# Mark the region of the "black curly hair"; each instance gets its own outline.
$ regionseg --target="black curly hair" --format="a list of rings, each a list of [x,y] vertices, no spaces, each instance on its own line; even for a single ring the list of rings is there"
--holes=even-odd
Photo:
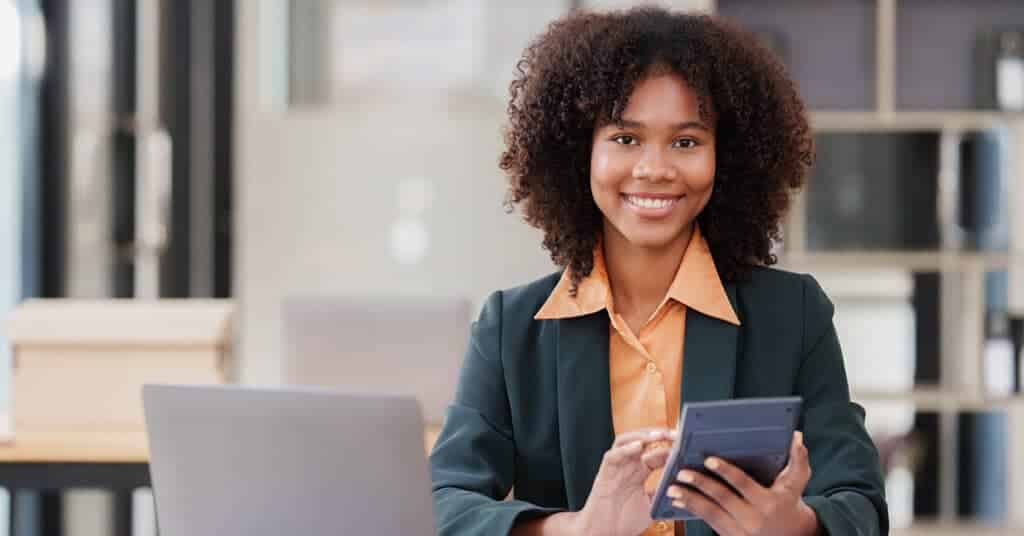
[[[746,277],[753,266],[777,263],[771,251],[772,241],[779,238],[780,222],[789,205],[791,194],[803,185],[815,152],[803,102],[781,62],[749,32],[721,18],[700,14],[676,13],[654,6],[607,13],[575,11],[551,24],[524,52],[511,85],[507,125],[504,132],[506,147],[499,166],[510,177],[506,203],[510,210],[519,205],[526,221],[544,232],[543,244],[556,264],[571,271],[574,287],[594,269],[592,253],[602,231],[602,217],[590,191],[590,165],[593,131],[603,124],[619,120],[634,86],[654,70],[679,74],[698,94],[702,118],[713,112],[718,156],[713,194],[697,219],[723,281],[733,281]]]

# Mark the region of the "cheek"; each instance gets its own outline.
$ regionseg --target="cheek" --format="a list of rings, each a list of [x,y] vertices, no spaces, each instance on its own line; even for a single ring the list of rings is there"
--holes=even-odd
[[[715,153],[710,150],[706,157],[700,160],[687,175],[689,186],[692,191],[710,195],[714,183],[716,171],[716,164]]]
[[[596,150],[592,153],[590,174],[591,188],[596,201],[600,204],[602,197],[608,196],[610,191],[616,188],[619,174],[616,169],[615,159],[605,151]]]
[[[591,166],[591,178],[592,184],[598,185],[607,182],[610,175],[611,160],[609,155],[605,152],[596,150],[592,153]]]

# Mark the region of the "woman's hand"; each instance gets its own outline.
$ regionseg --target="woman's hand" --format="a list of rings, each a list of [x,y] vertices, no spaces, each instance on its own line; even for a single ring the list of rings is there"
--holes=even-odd
[[[646,449],[652,444],[664,442],[669,446],[675,438],[675,433],[667,429],[648,429],[622,434],[616,438],[611,449],[606,452],[586,503],[576,518],[577,534],[618,536],[641,534],[651,523],[650,511],[651,499],[644,487],[645,481],[652,472],[664,466],[670,451],[669,447]]]
[[[802,433],[796,432],[792,443],[789,462],[770,488],[763,487],[738,468],[720,459],[710,457],[704,464],[727,482],[739,493],[712,478],[693,471],[682,470],[677,476],[677,480],[698,490],[676,485],[669,487],[668,495],[674,498],[674,505],[688,510],[706,521],[715,531],[724,536],[813,536],[820,533],[820,526],[815,513],[802,501],[802,494],[811,476],[807,450],[803,443]]]

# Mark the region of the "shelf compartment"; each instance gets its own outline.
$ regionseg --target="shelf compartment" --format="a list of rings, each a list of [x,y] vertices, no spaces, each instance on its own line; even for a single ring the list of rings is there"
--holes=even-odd
[[[876,104],[875,92],[876,70],[876,3],[872,0],[790,0],[767,2],[763,0],[718,0],[718,13],[781,44],[782,55],[808,107],[812,109],[873,110]]]
[[[1006,29],[1016,27],[1024,28],[1024,3],[1017,0],[898,0],[896,4],[895,51],[896,109],[975,109],[987,101],[984,79],[980,74],[985,73],[984,61],[978,54],[979,37],[983,33],[996,28]]]

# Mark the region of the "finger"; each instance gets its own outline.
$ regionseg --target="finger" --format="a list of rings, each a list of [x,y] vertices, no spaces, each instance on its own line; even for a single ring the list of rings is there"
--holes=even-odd
[[[714,478],[691,470],[683,470],[676,476],[679,483],[691,486],[718,505],[733,518],[739,522],[745,527],[756,526],[761,518],[760,512],[749,502],[727,486]]]
[[[687,510],[707,522],[716,533],[721,534],[738,535],[747,533],[735,518],[734,518],[719,505],[696,491],[677,486],[671,486],[667,492],[669,496],[674,499],[672,503],[675,507]]]
[[[770,491],[754,480],[741,469],[730,463],[720,458],[714,457],[710,457],[705,460],[705,467],[721,477],[740,493],[740,495],[748,501],[755,504],[761,504],[767,499]]]
[[[645,467],[652,472],[661,468],[664,467],[671,452],[669,448],[658,448],[644,452],[642,456],[642,461]]]
[[[669,435],[669,430],[665,428],[647,428],[628,432],[618,435],[613,442],[613,447],[624,445],[635,441],[652,442],[670,440]]]
[[[809,480],[811,475],[811,471],[808,452],[803,443],[803,436],[802,432],[795,432],[790,451],[790,458],[785,469],[780,474],[772,488],[784,488],[797,493],[802,493]]]
[[[634,441],[634,442],[613,448],[606,452],[604,459],[606,463],[612,466],[617,466],[622,465],[630,460],[639,456],[643,451],[643,441]]]

